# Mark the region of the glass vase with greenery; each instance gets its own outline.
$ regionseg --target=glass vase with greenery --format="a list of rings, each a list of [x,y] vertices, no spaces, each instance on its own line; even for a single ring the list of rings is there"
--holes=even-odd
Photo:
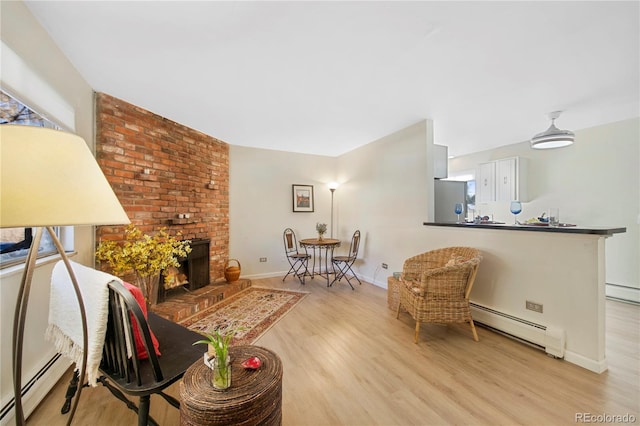
[[[227,389],[231,384],[231,364],[229,354],[229,346],[237,330],[238,329],[227,329],[222,335],[217,329],[210,333],[201,333],[206,338],[193,343],[193,345],[200,344],[208,344],[208,356],[213,358],[211,363],[212,373],[212,384],[215,389]]]
[[[318,233],[318,240],[322,241],[323,239],[323,235],[326,233],[327,229],[327,225],[324,223],[317,223],[316,225],[316,229]]]

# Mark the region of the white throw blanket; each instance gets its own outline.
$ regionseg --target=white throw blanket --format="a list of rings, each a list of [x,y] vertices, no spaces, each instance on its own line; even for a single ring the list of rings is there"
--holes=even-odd
[[[80,369],[84,350],[81,316],[78,303],[70,276],[63,262],[59,261],[54,267],[52,274],[51,282],[49,316],[49,324],[46,331],[45,338],[53,343],[57,351],[69,358],[76,364],[76,369]],[[71,262],[86,310],[88,339],[87,362],[87,379],[90,385],[97,386],[97,381],[107,325],[108,315],[108,283],[114,280],[121,282],[118,278],[106,273]]]

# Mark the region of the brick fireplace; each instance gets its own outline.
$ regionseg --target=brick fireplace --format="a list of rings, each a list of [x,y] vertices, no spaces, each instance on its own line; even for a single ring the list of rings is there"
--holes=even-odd
[[[229,238],[229,146],[224,142],[131,104],[103,93],[96,93],[96,158],[133,224],[144,233],[151,234],[163,227],[172,235],[181,234],[181,238],[197,241],[208,240],[209,282],[222,281],[228,256]],[[97,242],[108,239],[118,241],[124,238],[124,226],[99,226],[97,230]]]

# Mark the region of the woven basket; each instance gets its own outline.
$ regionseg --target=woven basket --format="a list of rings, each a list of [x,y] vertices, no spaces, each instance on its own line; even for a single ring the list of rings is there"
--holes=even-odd
[[[283,370],[282,363],[278,355],[268,349],[257,346],[231,346],[229,350],[232,366],[232,386],[225,390],[215,390],[211,383],[211,371],[201,360],[194,363],[185,373],[179,387],[180,403],[180,426],[219,426],[236,425],[249,426],[253,425],[274,426],[282,424],[282,380]],[[247,370],[240,364],[251,356],[257,356],[263,363],[257,370]]]
[[[237,264],[237,266],[229,266],[225,269],[224,274],[225,278],[227,282],[233,282],[238,280],[240,276],[241,272],[241,267],[240,262],[236,259],[229,259],[227,263],[227,266],[231,261],[235,261]]]
[[[399,293],[399,286],[401,285],[400,281],[392,276],[388,276],[388,281],[387,298],[388,308],[394,311],[397,311],[398,306],[400,298]]]

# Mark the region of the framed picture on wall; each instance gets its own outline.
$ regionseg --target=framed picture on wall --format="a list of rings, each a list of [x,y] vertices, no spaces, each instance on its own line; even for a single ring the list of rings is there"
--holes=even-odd
[[[306,185],[292,184],[293,212],[314,212],[314,204],[313,185]]]

